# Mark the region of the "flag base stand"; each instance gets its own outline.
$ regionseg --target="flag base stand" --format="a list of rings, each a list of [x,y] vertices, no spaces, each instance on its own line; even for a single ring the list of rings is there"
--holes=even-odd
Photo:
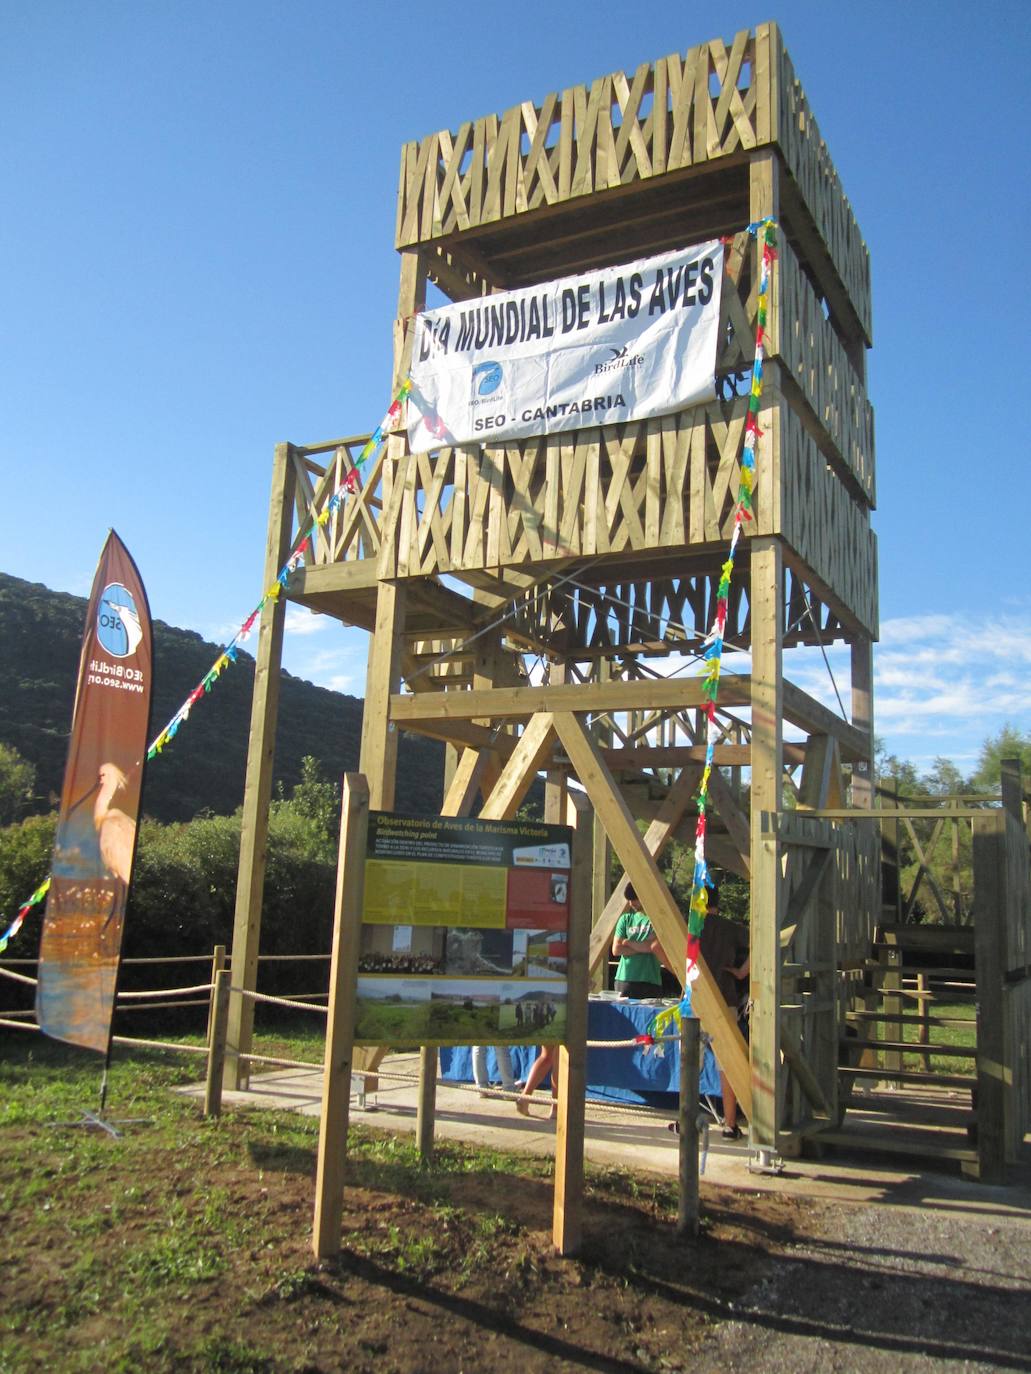
[[[50,1128],[73,1128],[77,1127],[92,1128],[103,1130],[115,1139],[122,1138],[123,1132],[117,1127],[138,1124],[150,1125],[155,1123],[153,1118],[126,1118],[113,1121],[108,1121],[90,1111],[84,1111],[80,1119],[76,1121],[56,1122],[47,1123]]]

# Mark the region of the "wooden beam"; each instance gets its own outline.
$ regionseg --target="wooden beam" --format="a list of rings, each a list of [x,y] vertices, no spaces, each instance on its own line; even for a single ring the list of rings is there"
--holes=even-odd
[[[402,638],[406,591],[397,583],[384,581],[380,583],[377,599],[376,627],[369,649],[360,761],[360,770],[368,780],[372,808],[380,810],[393,810],[395,792],[398,734],[390,719],[390,705],[400,685]]]
[[[817,1112],[831,1120],[834,1114],[831,1105],[826,1099],[818,1079],[806,1060],[797,1034],[791,1030],[782,1017],[780,1032],[781,1048],[785,1058],[791,1066],[804,1093]]]
[[[1016,1132],[1011,1136],[1011,1122],[1020,1117],[1013,1100],[1014,1079],[1010,1039],[1006,1022],[1009,1005],[1006,985],[1008,884],[1012,870],[1008,860],[1008,842],[1017,837],[1022,850],[1021,867],[1026,866],[1026,838],[1023,830],[1008,812],[985,813],[972,824],[975,897],[974,929],[977,1006],[977,1141],[979,1177],[983,1182],[1004,1183],[1007,1160],[1019,1145]]]
[[[285,610],[282,595],[275,600],[266,599],[261,615],[255,670],[244,794],[232,948],[233,980],[236,986],[253,992],[256,987],[267,848],[268,822],[280,687]],[[271,587],[290,553],[292,523],[290,508],[294,493],[295,473],[290,444],[279,444],[275,451],[266,552],[262,587]],[[253,1033],[254,1001],[237,993],[231,995],[227,1036],[232,1053],[226,1060],[223,1085],[232,1091],[246,1085],[248,1074],[238,1055],[250,1053]]]
[[[391,698],[391,719],[409,728],[417,728],[439,719],[527,718],[540,712],[576,712],[580,714],[647,709],[682,709],[704,705],[701,680],[658,679],[535,687],[525,686],[489,690],[441,693],[436,696],[397,694]],[[745,675],[723,674],[720,685],[720,705],[748,705],[751,699],[749,678]]]
[[[780,941],[782,950],[791,944],[797,934],[810,900],[818,887],[833,856],[833,849],[829,847],[805,851],[804,857],[807,865],[799,884],[791,894],[784,916],[784,924],[781,930]]]
[[[470,814],[476,797],[479,793],[487,760],[486,752],[466,747],[459,758],[447,787],[440,813],[445,816],[466,816]]]
[[[681,768],[691,763],[705,761],[707,745],[692,745],[605,747],[602,752],[606,762],[612,770],[634,769]],[[717,767],[749,767],[751,762],[751,747],[747,744],[715,745],[714,762]],[[805,762],[805,745],[797,742],[784,742],[784,761],[796,766]]]
[[[716,768],[710,773],[709,784],[709,793],[720,819],[726,828],[729,840],[737,850],[746,873],[750,873],[750,844],[751,828],[748,819],[741,810],[730,786]]]
[[[647,912],[663,950],[674,967],[683,962],[688,928],[611,777],[596,745],[578,719],[570,713],[555,714],[555,728],[584,787],[604,825],[616,851]],[[746,1114],[751,1116],[752,1093],[747,1050],[734,1013],[721,996],[714,978],[702,960],[697,961],[698,976],[692,986],[692,1005],[712,1041],[713,1049]]]
[[[855,806],[868,807],[873,805],[874,767],[873,681],[873,647],[869,636],[864,634],[851,647],[852,720],[855,727],[866,740],[866,749],[864,757],[853,761],[851,789],[851,801]]]
[[[439,719],[427,722],[405,722],[403,728],[424,737],[436,739],[461,749],[483,750],[506,759],[515,747],[517,740],[515,736],[464,720]]]
[[[847,761],[861,760],[868,757],[868,736],[840,717],[792,683],[782,679],[782,717],[810,735],[826,734],[836,738],[841,748],[842,758]]]
[[[844,801],[840,752],[837,740],[830,735],[817,735],[810,738],[799,786],[798,805],[801,812],[825,807],[842,808]]]
[[[480,813],[482,819],[503,820],[512,818],[533,782],[543,762],[553,751],[553,728],[552,717],[546,713],[534,717],[522,733],[496,784],[485,801]]]
[[[749,860],[742,856],[736,845],[726,836],[719,835],[710,829],[707,834],[706,845],[707,857],[712,864],[745,879],[750,877]],[[681,834],[675,834],[673,838],[682,838],[685,842],[693,843],[693,834],[687,832],[686,826],[681,828]]]
[[[700,769],[693,767],[683,771],[671,787],[659,810],[644,836],[644,845],[653,858],[657,859],[674,833],[690,803],[700,776]],[[616,923],[625,908],[625,891],[626,881],[624,876],[624,881],[619,882],[594,925],[591,935],[589,957],[591,973],[601,966],[608,953]]]
[[[783,561],[779,540],[763,538],[751,540],[752,721],[751,850],[750,991],[751,999],[750,1039],[755,1111],[749,1114],[751,1144],[777,1148],[779,1123],[781,956],[780,940],[783,893],[780,845],[775,827],[763,828],[762,816],[779,810],[782,781],[782,720],[781,698]]]
[[[411,357],[414,332],[414,316],[425,308],[427,276],[426,265],[426,255],[414,249],[403,249],[401,253],[401,266],[397,315],[394,322],[394,373],[392,385],[392,395],[396,393],[403,379],[408,376],[411,369]]]
[[[377,585],[377,559],[371,558],[298,567],[290,576],[287,592],[290,601],[303,605],[310,604],[315,605],[319,598],[326,598],[343,593],[375,589]]]

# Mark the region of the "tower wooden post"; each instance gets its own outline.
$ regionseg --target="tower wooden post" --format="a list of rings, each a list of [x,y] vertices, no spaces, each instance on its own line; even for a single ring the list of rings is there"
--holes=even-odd
[[[233,935],[231,971],[234,988],[252,991],[256,988],[268,831],[268,812],[271,795],[285,612],[283,596],[266,601],[261,612],[247,761]],[[275,450],[267,545],[262,587],[265,592],[272,586],[290,554],[295,477],[292,444],[282,443]],[[225,1059],[224,1086],[233,1090],[246,1085],[248,1074],[238,1056],[249,1052],[252,1045],[254,1002],[238,992],[231,994],[227,1038],[231,1053]]]

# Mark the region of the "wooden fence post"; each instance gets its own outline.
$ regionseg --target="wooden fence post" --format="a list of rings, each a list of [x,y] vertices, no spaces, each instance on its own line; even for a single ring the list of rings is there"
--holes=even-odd
[[[214,946],[210,979],[211,987],[208,1022],[206,1036],[207,1041],[210,1045],[212,1025],[215,1009],[218,974],[226,967],[226,947],[224,943]]]
[[[698,1089],[700,1074],[700,1027],[697,1018],[684,1016],[681,1021],[679,1087],[679,1176],[678,1213],[676,1229],[678,1235],[698,1236],[699,1228],[699,1156]]]
[[[226,1048],[231,974],[226,968],[220,968],[215,976],[209,1019],[207,1071],[204,1114],[209,1117],[220,1116]],[[220,947],[224,956],[224,947]]]
[[[881,1010],[886,1018],[893,1018],[901,1015],[903,1011],[902,988],[902,949],[896,945],[881,945],[878,949],[878,960],[881,967],[878,980],[881,999]],[[891,1079],[892,1071],[897,1072],[902,1069],[902,1052],[892,1049],[882,1051],[885,1079]],[[897,1042],[903,1038],[903,1025],[899,1020],[891,1019],[883,1022],[882,1039]]]
[[[997,1183],[1004,1181],[1007,1150],[1006,1129],[1008,1098],[1012,1091],[1013,1076],[1008,1057],[1006,1026],[1006,991],[1007,813],[1001,810],[973,820],[974,910],[977,1017],[977,1140],[979,1175],[982,1182]]]
[[[438,1064],[438,1050],[436,1046],[421,1046],[420,1053],[419,1088],[417,1114],[417,1140],[420,1157],[424,1163],[428,1163],[432,1157],[434,1144],[435,1110]]]

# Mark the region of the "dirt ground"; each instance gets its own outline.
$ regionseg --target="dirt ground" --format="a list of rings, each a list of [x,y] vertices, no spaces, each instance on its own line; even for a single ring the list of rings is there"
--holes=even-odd
[[[501,1215],[509,1227],[476,1262],[476,1239],[460,1224],[439,1251],[434,1274],[408,1281],[361,1254],[363,1238],[384,1228],[417,1226],[417,1205],[353,1194],[345,1221],[350,1254],[317,1275],[321,1298],[353,1304],[348,1361],[334,1366],[342,1353],[329,1342],[318,1368],[419,1371],[647,1370],[750,1371],[1031,1369],[1031,1224],[1017,1220],[974,1221],[964,1212],[815,1203],[758,1192],[704,1189],[705,1226],[698,1241],[681,1241],[648,1200],[594,1197],[587,1213],[584,1252],[578,1261],[562,1261],[549,1254],[551,1181],[523,1182],[517,1191],[493,1178],[470,1179],[455,1201],[472,1215]]]
[[[218,1122],[204,1122],[178,1100],[151,1124],[127,1131],[121,1140],[9,1118],[0,1142],[8,1177],[0,1179],[0,1374],[34,1371],[235,1371],[239,1374],[352,1371],[356,1374],[526,1374],[580,1370],[617,1374],[688,1370],[706,1374],[1031,1369],[1031,1191],[920,1182],[872,1203],[702,1182],[702,1233],[695,1239],[677,1238],[675,1178],[612,1166],[589,1168],[581,1255],[559,1259],[551,1248],[553,1189],[550,1159],[440,1140],[432,1168],[421,1169],[412,1142],[367,1125],[353,1131],[345,1190],[341,1256],[321,1265],[311,1255],[315,1123],[290,1113],[230,1109]]]
[[[816,1204],[758,1192],[704,1189],[705,1225],[698,1241],[682,1241],[675,1236],[668,1213],[648,1197],[649,1179],[639,1180],[643,1195],[623,1201],[596,1190],[587,1211],[583,1256],[572,1262],[550,1254],[551,1181],[487,1176],[464,1179],[451,1193],[452,1218],[426,1214],[425,1204],[363,1189],[350,1191],[344,1222],[345,1254],[331,1266],[315,1267],[301,1248],[296,1259],[305,1276],[284,1290],[274,1285],[261,1296],[248,1322],[253,1336],[265,1328],[260,1345],[280,1339],[282,1305],[291,1307],[292,1325],[309,1331],[308,1368],[424,1374],[494,1370],[525,1374],[554,1370],[825,1371],[1031,1369],[1031,1226],[1012,1221],[989,1223],[938,1211]],[[417,1247],[432,1226],[432,1250],[421,1262]]]
[[[644,1371],[1031,1370],[1031,1224],[1018,1218],[972,1219],[967,1212],[819,1203],[764,1192],[703,1186],[704,1225],[697,1241],[676,1238],[669,1181],[608,1170],[588,1191],[583,1255],[572,1261],[551,1254],[552,1179],[516,1177],[500,1171],[459,1172],[405,1194],[401,1181],[411,1170],[375,1168],[372,1184],[356,1182],[370,1171],[358,1164],[346,1193],[342,1255],[331,1263],[317,1264],[309,1251],[313,1178],[307,1151],[258,1161],[262,1168],[222,1174],[220,1206],[258,1221],[266,1242],[235,1254],[229,1269],[209,1282],[191,1283],[173,1338],[141,1354],[140,1369],[353,1371],[357,1374],[460,1374],[486,1370],[528,1374],[581,1369],[626,1374]],[[7,1258],[6,1277],[41,1320],[59,1291],[52,1280],[61,1259],[51,1240]],[[45,1361],[52,1368],[105,1368],[101,1345],[91,1366],[85,1348],[104,1325],[101,1318],[66,1332],[78,1355],[67,1365]],[[118,1231],[94,1241],[102,1265],[104,1244],[131,1244],[131,1218],[122,1216]],[[179,1191],[190,1206],[190,1184]]]

